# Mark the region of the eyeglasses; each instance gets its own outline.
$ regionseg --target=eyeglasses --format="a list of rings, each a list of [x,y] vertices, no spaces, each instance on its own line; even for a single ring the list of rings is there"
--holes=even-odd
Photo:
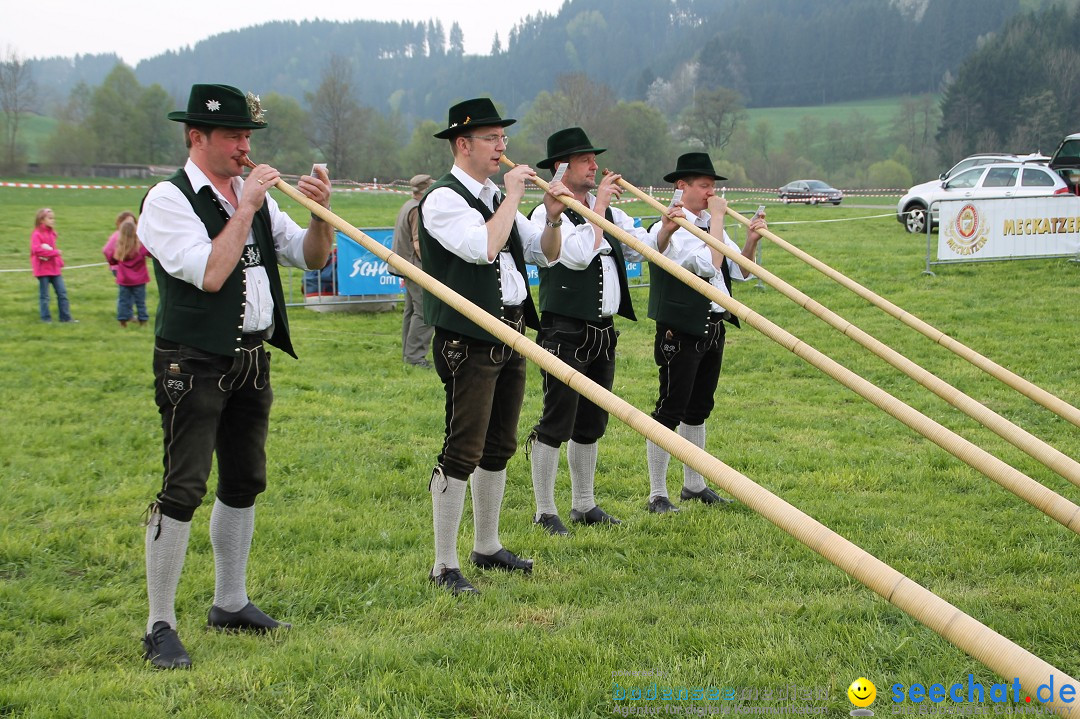
[[[498,145],[501,141],[504,147],[508,147],[509,141],[509,137],[506,135],[494,134],[482,135],[484,136],[464,135],[463,137],[471,139],[483,140],[493,144]]]

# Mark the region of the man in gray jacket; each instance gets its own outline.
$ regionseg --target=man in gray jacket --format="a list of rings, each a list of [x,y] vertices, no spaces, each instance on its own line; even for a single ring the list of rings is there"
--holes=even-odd
[[[426,357],[434,329],[425,322],[423,307],[423,291],[419,284],[407,278],[403,278],[406,292],[402,331],[402,345],[403,361],[408,364],[427,369],[433,367]],[[411,178],[412,196],[400,209],[395,224],[392,251],[418,268],[422,267],[418,233],[418,207],[425,190],[434,182],[430,175],[418,174]]]

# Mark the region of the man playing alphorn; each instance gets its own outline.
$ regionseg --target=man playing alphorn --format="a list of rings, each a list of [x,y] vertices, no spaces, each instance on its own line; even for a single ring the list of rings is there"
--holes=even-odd
[[[187,546],[192,516],[203,500],[214,454],[218,465],[218,484],[209,526],[217,580],[207,625],[217,630],[265,632],[283,625],[263,612],[246,596],[246,568],[253,534],[255,499],[267,487],[265,450],[272,397],[266,341],[294,357],[277,264],[317,270],[325,265],[332,246],[333,228],[313,216],[307,230],[298,226],[267,193],[280,176],[275,168],[258,164],[243,181],[251,131],[266,127],[258,97],[225,85],[195,84],[191,90],[186,112],[169,112],[168,119],[184,123],[189,156],[186,166],[148,192],[138,226],[138,236],[153,256],[160,296],[153,362],[156,400],[164,428],[164,475],[162,489],[150,507],[146,538],[146,569],[150,610],[144,642],[145,658],[159,668],[189,668],[191,661],[177,634],[174,601]],[[314,201],[329,208],[331,185],[324,169],[315,176],[301,176],[298,189]]]
[[[557,357],[609,391],[613,384],[617,338],[612,317],[616,314],[636,321],[627,282],[625,260],[640,262],[642,257],[568,207],[560,207],[555,224],[563,223],[562,252],[558,262],[539,270],[541,329],[536,342]],[[533,521],[554,535],[568,534],[558,514],[554,494],[561,444],[566,442],[572,492],[571,523],[619,525],[620,521],[599,507],[593,494],[598,451],[596,442],[606,431],[608,413],[543,371],[544,402],[541,419],[532,431],[531,462],[536,511]],[[606,149],[594,147],[581,127],[573,127],[553,133],[547,140],[547,158],[537,163],[537,167],[556,171],[565,166],[562,180],[574,198],[648,245],[649,235],[624,212],[609,205],[621,195],[618,174],[607,174],[598,185],[596,157]],[[552,222],[546,206],[540,204],[530,218],[538,228]]]
[[[532,561],[518,557],[500,544],[499,518],[506,480],[506,464],[517,448],[517,431],[525,384],[525,359],[430,292],[423,295],[426,321],[435,328],[433,343],[434,366],[445,388],[445,440],[429,484],[433,505],[435,561],[429,578],[437,585],[456,594],[478,591],[461,573],[457,549],[457,536],[464,507],[466,482],[471,475],[475,533],[471,562],[478,567],[531,573]],[[527,326],[538,328],[539,322],[528,291],[526,261],[544,267],[559,257],[562,236],[556,223],[538,229],[517,211],[527,181],[536,172],[522,164],[504,174],[505,197],[490,179],[500,168],[500,158],[508,142],[504,130],[516,120],[501,117],[489,98],[477,98],[450,107],[448,126],[434,137],[450,140],[455,166],[429,189],[420,204],[420,247],[426,270],[436,279],[520,332]],[[543,198],[553,217],[563,205],[550,193]],[[568,195],[562,183],[552,183],[551,192]]]
[[[651,265],[648,317],[655,320],[654,359],[659,367],[659,397],[651,417],[702,449],[705,445],[705,422],[712,410],[722,362],[726,322],[738,327],[738,319],[715,303],[660,268]],[[739,248],[722,229],[728,202],[715,194],[715,181],[727,179],[717,174],[707,153],[687,153],[678,158],[676,170],[663,177],[684,194],[652,229],[658,251],[731,297],[731,281],[752,279],[737,264],[676,223],[675,218],[682,217],[739,252]],[[648,510],[655,513],[678,512],[667,495],[666,476],[670,454],[650,440],[646,440],[650,490]],[[684,465],[684,483],[679,497],[711,504],[730,502],[705,485],[702,475]],[[765,223],[763,212],[753,218],[741,253],[752,260]]]

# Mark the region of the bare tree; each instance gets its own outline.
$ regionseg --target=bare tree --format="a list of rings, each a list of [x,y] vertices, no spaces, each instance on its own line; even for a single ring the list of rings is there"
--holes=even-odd
[[[306,93],[305,98],[311,108],[311,132],[310,141],[321,151],[334,177],[351,177],[357,172],[355,146],[363,135],[363,113],[355,95],[351,66],[347,58],[333,54],[323,72],[320,84],[315,93]]]
[[[36,85],[26,60],[20,57],[14,49],[9,47],[0,61],[0,108],[4,117],[3,136],[3,166],[9,171],[17,169],[17,157],[19,153],[18,133],[21,116],[32,109],[37,97]]]
[[[566,119],[570,124],[590,128],[597,128],[602,125],[605,117],[617,102],[614,93],[606,85],[592,81],[585,73],[573,73],[558,76],[556,83],[558,92],[565,96],[568,114]]]
[[[587,75],[580,73],[560,75],[556,82],[557,88],[553,94],[543,91],[536,97],[524,121],[526,133],[533,142],[542,146],[548,136],[558,130],[573,126],[580,126],[588,132],[598,133],[605,125],[616,102],[613,92],[605,85],[590,80]]]
[[[685,137],[698,140],[708,150],[722,150],[728,143],[736,128],[746,117],[739,93],[727,88],[718,88],[714,90],[699,92],[695,98],[692,106],[682,116]]]

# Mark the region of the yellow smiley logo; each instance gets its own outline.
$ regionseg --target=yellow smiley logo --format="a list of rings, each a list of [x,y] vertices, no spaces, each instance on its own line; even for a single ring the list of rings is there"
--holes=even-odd
[[[874,684],[864,677],[860,677],[851,683],[847,692],[849,699],[855,707],[864,708],[870,706],[874,701],[876,697],[876,688]]]

